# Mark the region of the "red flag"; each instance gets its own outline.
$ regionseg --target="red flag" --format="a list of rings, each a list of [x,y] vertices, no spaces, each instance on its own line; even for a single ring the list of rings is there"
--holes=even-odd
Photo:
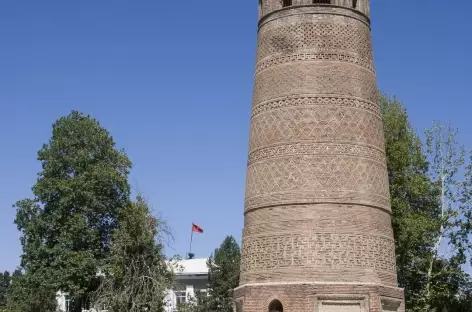
[[[193,223],[192,224],[192,232],[194,232],[203,233],[203,229],[197,225]]]

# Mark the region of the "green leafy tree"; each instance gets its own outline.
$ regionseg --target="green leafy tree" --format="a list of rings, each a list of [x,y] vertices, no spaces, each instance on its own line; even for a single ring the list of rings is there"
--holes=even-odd
[[[437,259],[434,263],[432,271],[433,272],[430,285],[430,297],[425,297],[426,304],[425,311],[444,312],[456,312],[468,306],[472,303],[472,296],[470,298],[471,282],[468,274],[463,271],[461,264],[453,259]],[[472,310],[462,310],[465,311],[472,311]]]
[[[21,271],[17,269],[11,275],[9,271],[5,271],[4,273],[0,273],[0,311],[5,311],[12,290],[13,279],[15,279],[20,276],[21,276]]]
[[[396,247],[398,279],[400,286],[405,288],[406,308],[412,311],[420,307],[423,296],[423,292],[427,279],[426,273],[431,250],[434,245],[435,230],[438,226],[439,203],[437,198],[438,192],[428,175],[428,166],[427,157],[423,150],[423,144],[414,131],[408,120],[408,116],[405,108],[397,99],[388,97],[384,95],[381,99],[381,107],[384,126],[386,151],[390,192],[392,211],[392,218]]]
[[[6,271],[3,273],[0,272],[0,309],[5,308],[7,303],[7,294],[10,288],[11,282],[11,277],[10,272]]]
[[[20,312],[29,311],[33,312],[56,311],[56,306],[57,304],[55,298],[56,291],[43,284],[38,278],[39,275],[31,275],[33,274],[23,275],[20,271],[16,271],[17,274],[13,274],[11,285],[8,295],[7,307],[6,311],[11,312]]]
[[[104,268],[102,282],[94,297],[92,304],[97,310],[105,309],[111,312],[119,312],[126,311],[130,312],[139,311],[159,312],[164,311],[165,304],[164,300],[165,292],[172,284],[174,276],[171,266],[167,265],[163,252],[164,238],[168,236],[169,232],[164,222],[152,216],[148,206],[141,196],[138,196],[137,201],[128,205],[120,212],[118,229],[113,233],[111,248],[111,258],[108,266]]]
[[[233,291],[239,284],[240,263],[241,253],[240,248],[233,236],[227,236],[219,247],[214,252],[207,261],[208,270],[208,293],[196,292],[195,298],[189,298],[188,302],[178,306],[178,311],[187,312],[233,312]]]
[[[194,297],[189,297],[185,303],[178,304],[176,308],[178,312],[207,312],[211,311],[209,307],[211,298],[205,293],[204,292],[196,291]]]
[[[470,239],[472,232],[471,220],[472,216],[472,159],[468,159],[468,154],[463,146],[459,145],[457,141],[457,132],[450,124],[444,125],[437,122],[432,128],[426,131],[426,142],[430,165],[429,175],[439,190],[440,209],[439,222],[435,230],[434,246],[428,259],[427,282],[424,296],[426,303],[426,312],[436,307],[432,304],[437,301],[451,301],[469,280],[469,275],[462,271],[462,266],[472,259],[472,243]],[[438,286],[438,280],[443,282]]]
[[[208,311],[229,312],[233,311],[233,290],[238,287],[239,281],[240,264],[241,252],[238,244],[233,236],[227,236],[222,243],[219,248],[215,249],[214,253],[209,257],[207,264],[209,270],[208,275],[209,282],[208,299],[205,303]]]
[[[386,148],[394,231],[396,247],[398,277],[400,286],[405,288],[406,311],[428,311],[443,312],[460,311],[470,306],[470,276],[462,269],[471,247],[468,240],[470,233],[470,199],[472,180],[472,167],[466,164],[466,152],[455,142],[456,133],[449,127],[444,127],[438,124],[427,132],[426,148],[411,127],[406,110],[398,100],[383,96],[381,102],[385,130]]]
[[[38,151],[38,159],[41,163],[42,169],[33,188],[33,198],[18,201],[15,206],[17,211],[15,222],[22,234],[20,238],[23,250],[21,258],[21,265],[25,273],[17,284],[22,287],[24,296],[36,296],[38,288],[47,292],[40,300],[58,290],[69,292],[71,297],[71,311],[79,311],[86,303],[87,296],[96,289],[98,282],[97,272],[106,265],[111,253],[111,240],[113,231],[117,228],[119,212],[130,203],[130,188],[127,177],[132,164],[123,151],[116,149],[114,140],[98,121],[74,110],[70,115],[58,119],[53,126],[51,139]],[[46,305],[37,309],[27,307],[22,311],[49,311]],[[28,298],[16,298],[21,301]]]

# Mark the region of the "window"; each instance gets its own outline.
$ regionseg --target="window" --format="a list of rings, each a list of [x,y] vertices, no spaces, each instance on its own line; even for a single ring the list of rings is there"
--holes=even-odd
[[[278,300],[274,300],[270,303],[269,308],[269,312],[283,312],[283,308],[282,303]]]
[[[186,291],[175,291],[176,302],[176,306],[186,303],[187,300]]]
[[[66,306],[66,312],[69,312],[70,310],[70,304],[71,300],[69,295],[70,294],[66,293],[64,295]]]
[[[283,0],[282,5],[284,7],[292,6],[292,0]]]
[[[331,4],[331,0],[313,0],[313,4]]]
[[[357,0],[353,0],[353,8],[356,9],[357,7]]]

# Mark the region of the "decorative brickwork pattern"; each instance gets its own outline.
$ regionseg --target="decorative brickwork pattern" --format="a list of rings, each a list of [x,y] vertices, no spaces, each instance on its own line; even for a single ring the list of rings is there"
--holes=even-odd
[[[248,169],[246,195],[247,200],[267,194],[278,194],[288,192],[299,192],[299,197],[304,198],[304,192],[312,194],[318,191],[330,191],[333,195],[338,191],[347,191],[351,194],[356,194],[356,198],[362,198],[363,194],[367,194],[388,197],[388,181],[385,164],[367,159],[336,155],[338,156],[305,156],[285,158],[276,158],[250,165]]]
[[[369,12],[369,0],[359,0],[357,8],[352,10],[350,0],[332,0],[331,4],[315,4],[310,0],[293,0],[291,6],[282,9],[281,0],[263,0],[261,6],[255,74],[247,173],[240,285],[235,292],[236,311],[253,312],[268,311],[270,302],[280,300],[285,311],[298,312],[358,312],[404,311],[402,290],[397,288],[396,268],[383,129],[374,70],[369,19],[364,13]]]
[[[338,53],[331,52],[313,53],[305,52],[307,53],[300,53],[287,55],[283,55],[279,57],[275,57],[262,61],[257,64],[256,71],[256,75],[262,71],[273,66],[279,65],[290,62],[307,61],[325,60],[349,62],[365,67],[373,71],[374,70],[372,62],[347,53],[340,52]]]
[[[251,120],[250,147],[251,152],[255,150],[277,144],[297,141],[314,142],[334,142],[355,143],[362,144],[383,150],[384,146],[383,126],[382,121],[377,115],[361,109],[335,106],[293,106],[291,107],[268,111],[267,113],[259,114]]]
[[[385,160],[385,154],[378,149],[367,146],[347,144],[323,143],[314,144],[306,143],[296,143],[292,144],[280,145],[259,149],[250,153],[248,164],[271,158],[275,158],[298,155],[347,155],[355,157],[369,158],[383,164]]]
[[[306,106],[319,105],[337,106],[364,109],[376,115],[380,118],[380,108],[378,104],[357,98],[344,97],[326,96],[307,96],[301,97],[294,96],[290,97],[286,97],[272,100],[258,104],[253,108],[252,113],[253,118],[259,114],[275,109],[285,108],[293,106]]]
[[[390,238],[358,234],[331,233],[312,233],[308,236],[300,234],[284,235],[245,237],[245,244],[242,251],[243,260],[241,264],[242,272],[257,270],[263,270],[275,268],[302,267],[331,268],[354,268],[377,269],[382,271],[395,272],[394,240]]]
[[[268,56],[279,53],[289,53],[295,51],[306,50],[310,50],[326,52],[330,51],[337,50],[353,53],[367,64],[369,68],[372,68],[372,46],[370,34],[367,27],[360,28],[349,25],[342,25],[323,23],[301,23],[262,31],[259,35],[257,61],[262,60]]]

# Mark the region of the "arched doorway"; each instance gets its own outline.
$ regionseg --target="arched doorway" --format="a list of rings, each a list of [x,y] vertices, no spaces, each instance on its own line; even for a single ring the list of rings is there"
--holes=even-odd
[[[269,312],[283,312],[283,308],[282,303],[278,300],[276,299],[272,301],[271,302],[269,305]]]

